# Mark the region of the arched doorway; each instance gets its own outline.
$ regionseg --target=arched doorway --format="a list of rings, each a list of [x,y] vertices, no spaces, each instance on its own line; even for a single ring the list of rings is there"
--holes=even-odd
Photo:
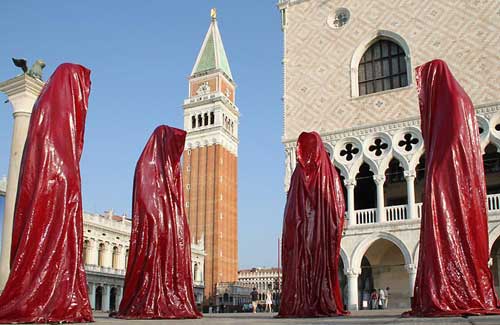
[[[96,289],[95,294],[95,310],[102,310],[102,302],[103,292],[103,288],[102,286],[98,286]]]
[[[116,305],[117,297],[117,289],[116,287],[112,287],[110,291],[110,302],[109,300],[110,311],[116,311],[117,307]]]
[[[500,292],[500,237],[495,240],[491,249],[491,253],[490,255],[492,259],[493,263],[491,270],[493,277],[496,293],[499,294]]]
[[[358,174],[356,176],[356,185],[354,190],[355,194],[354,196],[355,202],[355,210],[376,208],[376,185],[373,179],[373,173],[367,163],[363,163],[360,167]]]
[[[373,289],[377,290],[389,288],[389,293],[388,308],[410,308],[409,275],[405,268],[405,259],[399,247],[389,240],[381,238],[372,243],[365,253],[361,263],[362,272],[358,280],[359,296],[362,296],[361,306],[363,306],[363,301],[368,291],[370,294]]]
[[[374,287],[373,282],[372,270],[371,265],[369,261],[366,257],[363,257],[361,263],[361,273],[358,278],[358,303],[359,309],[370,309],[370,294]]]
[[[344,272],[344,264],[342,259],[340,256],[339,260],[338,269],[338,275],[340,290],[341,291],[343,304],[346,310],[349,303],[348,300],[348,295],[347,278]]]

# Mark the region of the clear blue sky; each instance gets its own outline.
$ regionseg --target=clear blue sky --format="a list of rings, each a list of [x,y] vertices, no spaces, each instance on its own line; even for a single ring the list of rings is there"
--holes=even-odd
[[[112,208],[117,213],[131,215],[132,180],[136,162],[148,137],[157,125],[164,124],[182,128],[182,104],[188,93],[187,80],[210,22],[210,7],[217,7],[219,26],[234,78],[238,86],[236,102],[240,110],[239,183],[239,255],[240,267],[273,266],[277,263],[277,238],[280,234],[285,197],[283,189],[284,153],[280,140],[282,133],[282,37],[279,14],[274,0],[244,1],[240,0],[130,1],[53,1],[42,3],[35,1],[4,0],[0,2],[0,30],[0,81],[8,79],[19,73],[10,61],[12,56],[28,58],[30,64],[40,57],[48,64],[44,72],[46,79],[61,62],[72,62],[84,65],[92,70],[92,87],[86,125],[84,153],[81,162],[84,210],[91,212],[100,212]],[[0,177],[7,174],[12,126],[12,110],[2,93],[0,101]]]

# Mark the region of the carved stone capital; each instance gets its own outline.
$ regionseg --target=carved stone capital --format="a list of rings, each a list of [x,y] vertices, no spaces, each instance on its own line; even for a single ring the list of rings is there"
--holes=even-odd
[[[385,175],[374,175],[373,178],[376,184],[379,185],[383,185],[386,179]]]
[[[350,268],[346,270],[345,273],[348,278],[352,278],[356,277],[357,278],[361,273],[361,269],[359,268]]]
[[[406,269],[408,273],[413,274],[415,274],[417,271],[417,265],[413,264],[406,264],[405,266],[405,270]]]
[[[351,187],[355,187],[357,183],[356,179],[346,179],[345,178],[344,183],[347,188]]]
[[[408,178],[415,178],[416,176],[416,171],[414,170],[405,170],[404,172],[404,176],[408,181]]]

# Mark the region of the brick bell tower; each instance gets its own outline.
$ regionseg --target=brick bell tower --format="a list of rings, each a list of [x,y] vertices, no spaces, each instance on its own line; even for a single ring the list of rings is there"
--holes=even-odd
[[[235,103],[235,86],[218,27],[215,9],[212,9],[210,25],[189,78],[189,94],[183,105],[184,113],[184,128],[187,132],[183,169],[186,209],[193,243],[203,240],[206,255],[204,264],[205,304],[215,303],[216,283],[237,281],[238,257],[237,224],[237,164],[239,111]]]

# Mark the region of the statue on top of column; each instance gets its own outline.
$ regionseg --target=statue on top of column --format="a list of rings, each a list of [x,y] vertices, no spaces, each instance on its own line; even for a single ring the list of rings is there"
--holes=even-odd
[[[27,64],[27,60],[23,58],[15,59],[17,58],[12,58],[14,65],[22,69],[24,74],[26,74],[36,79],[42,80],[42,71],[43,69],[46,65],[44,61],[40,59],[36,60],[34,64],[32,65],[31,69],[28,70]]]

